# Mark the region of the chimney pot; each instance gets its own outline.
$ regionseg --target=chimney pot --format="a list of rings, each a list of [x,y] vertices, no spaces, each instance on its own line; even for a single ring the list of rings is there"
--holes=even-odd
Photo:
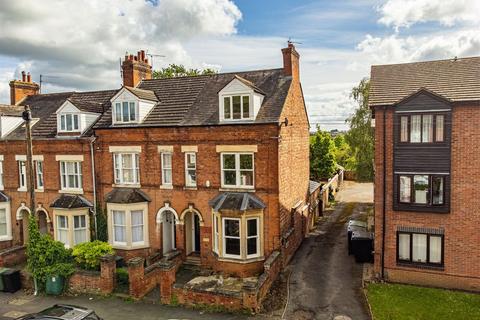
[[[138,51],[137,54],[137,60],[139,61],[143,60],[141,58],[141,51]]]
[[[28,72],[27,77],[27,82],[30,83],[31,83],[31,76],[30,72]]]
[[[136,56],[133,57],[135,62],[136,61],[138,60],[138,57]]]
[[[127,56],[129,55],[125,55],[125,59],[123,60],[127,61],[129,57]]]
[[[300,56],[296,50],[294,45],[292,44],[294,43],[289,42],[287,48],[282,48],[283,62],[284,74],[288,76],[292,76],[293,81],[294,80],[299,81],[299,60]]]
[[[21,72],[22,78],[22,82],[26,82],[26,75],[25,71],[23,71]]]
[[[131,53],[129,56],[129,60],[132,60],[133,62],[133,56]]]
[[[122,64],[123,86],[136,87],[143,79],[152,79],[152,66],[148,64],[148,59],[146,59],[146,52],[143,50],[138,50],[136,55],[129,54],[129,58],[133,63]]]
[[[145,62],[145,51],[143,50],[139,51],[141,52],[141,61]]]
[[[147,57],[144,61],[147,65],[148,63],[148,59]]]

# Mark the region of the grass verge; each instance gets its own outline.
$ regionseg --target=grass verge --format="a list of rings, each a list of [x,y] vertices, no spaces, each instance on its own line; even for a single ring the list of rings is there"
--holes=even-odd
[[[480,295],[476,294],[440,289],[420,287],[408,285],[370,283],[367,288],[367,295],[369,304],[370,304],[374,320],[428,320],[432,319],[439,320],[474,319],[480,319]]]

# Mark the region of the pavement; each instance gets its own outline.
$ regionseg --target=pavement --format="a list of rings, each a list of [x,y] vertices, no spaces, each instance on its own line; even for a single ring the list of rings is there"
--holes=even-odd
[[[289,283],[289,297],[284,319],[305,320],[315,319],[322,320],[337,320],[344,319],[365,320],[370,319],[362,290],[362,279],[363,265],[355,262],[353,256],[347,255],[346,223],[350,217],[364,216],[367,210],[372,207],[373,197],[373,185],[369,183],[357,183],[346,181],[336,198],[337,203],[331,211],[326,213],[327,216],[318,226],[304,241],[288,267],[291,271]]]

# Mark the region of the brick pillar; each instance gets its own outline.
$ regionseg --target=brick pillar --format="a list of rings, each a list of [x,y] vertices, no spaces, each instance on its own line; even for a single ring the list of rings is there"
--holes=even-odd
[[[112,293],[115,287],[116,281],[116,267],[115,256],[110,254],[104,256],[100,258],[101,278],[101,287],[100,289],[102,293],[107,294]]]
[[[258,292],[259,290],[258,285],[258,281],[245,281],[242,288],[243,294],[243,307],[254,312],[259,312],[260,308],[260,306],[258,296]]]
[[[141,298],[142,294],[143,281],[144,275],[144,258],[140,257],[136,257],[131,259],[127,262],[129,278],[129,292],[130,296],[136,299]]]
[[[176,224],[176,249],[181,252],[182,252],[182,257],[185,258],[185,253],[186,249],[185,246],[185,236],[184,229],[185,231],[185,226],[181,224]]]
[[[171,302],[173,290],[173,285],[176,279],[176,273],[177,269],[175,263],[171,261],[162,261],[159,266],[161,270],[160,271],[160,302],[164,304],[170,304]]]
[[[209,253],[210,255],[212,251],[211,242],[211,235],[212,231],[211,227],[201,226],[200,229],[200,238],[201,258],[201,262],[202,266],[207,265],[208,263],[208,259]],[[208,239],[208,241],[204,241],[204,239]]]

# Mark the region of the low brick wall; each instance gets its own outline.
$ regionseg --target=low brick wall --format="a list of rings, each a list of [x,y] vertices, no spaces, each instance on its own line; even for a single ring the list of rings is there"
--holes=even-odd
[[[11,267],[24,263],[26,260],[25,246],[17,246],[16,247],[12,247],[7,249],[2,250],[0,253],[0,267]]]
[[[116,270],[115,257],[112,255],[108,255],[101,258],[100,265],[100,271],[94,271],[78,270],[69,278],[68,291],[72,293],[108,294],[112,293],[115,288],[116,280]]]
[[[205,306],[209,306],[210,308],[225,309],[231,311],[235,311],[244,309],[243,302],[243,295],[230,295],[212,292],[198,291],[191,290],[182,288],[173,288],[172,295],[170,303],[176,303],[187,306],[200,307]]]

